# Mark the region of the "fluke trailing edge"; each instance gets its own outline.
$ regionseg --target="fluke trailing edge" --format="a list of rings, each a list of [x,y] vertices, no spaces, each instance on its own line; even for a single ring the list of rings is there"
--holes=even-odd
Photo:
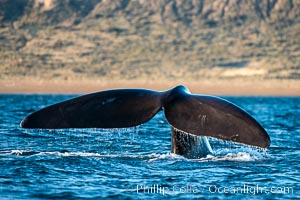
[[[22,120],[20,126],[24,128],[43,128],[48,129],[71,128],[119,128],[132,127],[147,122],[160,110],[164,110],[166,118],[172,129],[172,152],[183,155],[189,154],[193,145],[192,136],[207,136],[217,138],[222,140],[231,141],[264,148],[270,147],[270,139],[267,133],[261,125],[252,117],[246,112],[237,106],[223,99],[213,96],[191,94],[185,86],[178,86],[174,88],[163,92],[144,89],[122,89],[103,91],[85,95],[59,103],[46,107],[31,114]],[[188,133],[182,137],[182,133]],[[187,136],[187,142],[183,137]],[[207,143],[203,139],[202,143]],[[185,144],[181,141],[185,140]]]

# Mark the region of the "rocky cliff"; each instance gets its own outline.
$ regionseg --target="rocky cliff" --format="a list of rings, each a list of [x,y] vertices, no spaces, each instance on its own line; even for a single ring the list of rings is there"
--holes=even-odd
[[[194,79],[215,78],[230,79],[234,78],[261,79],[300,79],[300,1],[292,0],[143,0],[0,0],[0,78],[23,77],[58,78],[137,79]]]

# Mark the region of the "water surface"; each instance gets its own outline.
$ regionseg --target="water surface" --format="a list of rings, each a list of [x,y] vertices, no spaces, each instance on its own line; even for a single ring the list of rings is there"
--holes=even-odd
[[[67,95],[0,95],[0,107],[2,115],[0,119],[0,199],[101,199],[105,198],[120,199],[155,199],[159,198],[174,199],[210,198],[221,199],[294,199],[299,197],[300,132],[299,111],[300,97],[224,97],[243,108],[252,115],[265,127],[271,138],[271,147],[266,151],[241,145],[232,144],[209,139],[215,154],[205,158],[195,159],[188,159],[170,153],[171,145],[171,132],[162,112],[145,124],[135,128],[105,130],[99,129],[30,130],[19,128],[20,121],[28,114],[47,105],[67,99],[75,96]]]

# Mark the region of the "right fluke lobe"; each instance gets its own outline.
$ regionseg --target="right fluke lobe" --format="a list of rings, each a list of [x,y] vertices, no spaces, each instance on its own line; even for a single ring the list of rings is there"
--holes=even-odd
[[[229,141],[237,142],[259,147],[266,148],[270,146],[270,139],[267,133],[261,125],[252,117],[246,112],[237,106],[223,99],[214,96],[198,95],[192,95],[188,94],[180,96],[176,94],[176,98],[169,97],[173,100],[165,106],[165,115],[169,123],[174,127],[180,130],[194,135],[203,136],[207,136]]]

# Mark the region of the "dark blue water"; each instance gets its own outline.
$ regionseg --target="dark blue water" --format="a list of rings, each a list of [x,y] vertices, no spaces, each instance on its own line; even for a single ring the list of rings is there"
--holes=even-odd
[[[20,121],[28,114],[47,105],[67,99],[74,96],[60,95],[0,95],[0,199],[101,199],[105,198],[120,199],[156,199],[160,198],[187,199],[197,198],[222,199],[294,199],[299,197],[300,131],[300,98],[254,97],[230,97],[226,98],[243,108],[255,117],[267,130],[271,138],[271,146],[268,151],[218,141],[209,138],[215,154],[199,159],[188,159],[170,153],[171,143],[171,136],[170,129],[164,118],[163,112],[159,114],[149,122],[136,128],[108,130],[95,129],[47,130],[27,130],[19,128]]]

